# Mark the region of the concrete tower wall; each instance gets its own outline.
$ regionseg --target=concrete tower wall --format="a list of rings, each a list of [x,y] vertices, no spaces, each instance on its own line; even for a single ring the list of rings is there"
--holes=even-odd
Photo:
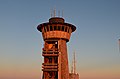
[[[61,79],[69,79],[69,67],[68,69],[69,65],[68,67],[68,61],[67,48],[66,41],[64,40],[60,40],[60,46],[59,44],[61,55]]]

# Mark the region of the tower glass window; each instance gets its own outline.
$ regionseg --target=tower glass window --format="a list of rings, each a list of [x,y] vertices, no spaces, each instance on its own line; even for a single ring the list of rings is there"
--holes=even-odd
[[[47,26],[47,31],[49,31],[49,26]]]
[[[58,42],[56,40],[55,44],[55,48],[58,49]]]
[[[58,57],[54,57],[54,63],[58,63]]]
[[[51,62],[52,64],[52,57],[50,57],[48,59],[50,64]]]
[[[44,27],[44,31],[46,32],[46,27]]]
[[[56,26],[56,30],[58,31],[58,26]]]
[[[58,30],[60,31],[60,26],[58,26]]]
[[[65,27],[65,32],[67,32],[67,27]]]
[[[69,28],[68,26],[68,31],[67,31],[69,34]]]
[[[62,31],[64,31],[64,26],[62,26]]]
[[[51,25],[50,27],[50,31],[54,30],[53,29]]]
[[[54,28],[55,32],[57,29],[57,27],[55,25]]]

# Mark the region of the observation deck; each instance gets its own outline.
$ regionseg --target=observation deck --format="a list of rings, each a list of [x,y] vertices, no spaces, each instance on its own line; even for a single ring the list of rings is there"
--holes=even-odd
[[[65,20],[63,18],[57,17],[53,17],[49,19],[49,22],[43,23],[39,25],[38,25],[37,29],[41,32],[42,32],[42,35],[44,40],[49,39],[63,39],[67,41],[68,42],[70,38],[72,31],[73,33],[76,29],[77,28],[73,25],[68,23],[65,23]]]

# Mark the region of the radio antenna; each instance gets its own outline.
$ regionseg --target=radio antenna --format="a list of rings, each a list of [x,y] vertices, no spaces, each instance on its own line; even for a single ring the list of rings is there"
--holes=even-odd
[[[119,51],[120,54],[120,39],[118,39]]]
[[[63,16],[63,9],[62,11],[62,18]]]
[[[58,11],[58,15],[60,18],[60,11]]]
[[[76,63],[75,52],[74,53],[73,58],[73,62],[74,68],[73,69],[73,73],[76,74]]]
[[[54,9],[54,18],[56,15],[56,9]]]
[[[51,17],[53,17],[53,10],[51,8]]]

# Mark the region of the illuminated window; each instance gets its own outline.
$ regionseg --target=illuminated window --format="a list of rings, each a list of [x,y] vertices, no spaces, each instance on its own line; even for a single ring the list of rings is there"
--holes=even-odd
[[[49,31],[49,26],[47,26],[47,31]]]

